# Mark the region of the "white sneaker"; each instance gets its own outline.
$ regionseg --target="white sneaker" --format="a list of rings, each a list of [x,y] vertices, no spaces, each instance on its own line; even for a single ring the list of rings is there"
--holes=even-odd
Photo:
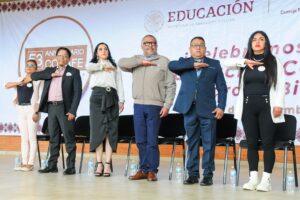
[[[257,191],[267,192],[272,190],[271,183],[270,175],[272,174],[264,172],[263,175],[261,182],[258,184],[256,190],[257,188]]]
[[[258,184],[258,172],[256,171],[251,171],[250,173],[250,177],[248,182],[243,185],[243,189],[246,190],[251,190],[251,191],[255,190]]]

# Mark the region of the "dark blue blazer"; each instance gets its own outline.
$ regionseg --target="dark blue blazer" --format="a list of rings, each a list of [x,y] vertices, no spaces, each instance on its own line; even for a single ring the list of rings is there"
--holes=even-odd
[[[82,83],[79,70],[68,65],[66,68],[62,78],[62,92],[65,111],[65,114],[69,112],[75,115],[81,99],[82,89]],[[56,67],[48,67],[43,70],[44,71],[34,72],[31,76],[32,80],[45,80],[42,95],[41,97],[39,111],[42,112],[48,113],[48,95],[52,78],[50,75],[56,71]]]
[[[225,109],[227,96],[227,88],[223,72],[219,61],[205,57],[203,62],[208,63],[209,67],[203,68],[199,77],[197,77],[197,73],[194,67],[194,58],[190,57],[191,58],[181,58],[177,61],[171,61],[168,66],[170,70],[180,76],[181,80],[181,87],[178,95],[173,109],[178,112],[185,114],[189,111],[191,107],[194,100],[196,100],[196,110],[199,116],[207,118],[214,118],[214,114],[211,112],[217,107],[223,110]],[[216,103],[216,89],[218,93],[218,103]]]

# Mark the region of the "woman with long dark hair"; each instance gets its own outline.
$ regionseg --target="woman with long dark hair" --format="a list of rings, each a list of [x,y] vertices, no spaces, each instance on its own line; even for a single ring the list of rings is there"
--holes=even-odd
[[[275,160],[274,142],[276,123],[280,123],[285,121],[283,112],[285,92],[285,80],[283,67],[279,60],[271,53],[271,47],[269,39],[266,33],[262,31],[256,31],[250,35],[248,43],[248,50],[244,59],[229,59],[224,62],[225,66],[232,67],[240,67],[241,72],[240,83],[240,89],[235,111],[235,118],[241,120],[245,131],[248,148],[248,159],[250,175],[250,180],[243,185],[244,190],[271,191],[271,175]],[[259,160],[258,147],[258,141],[261,140],[264,153],[263,159],[264,161],[264,170],[260,184],[258,177],[258,164]]]
[[[90,85],[92,89],[92,93],[90,99],[90,151],[96,151],[96,158],[97,160],[95,168],[95,176],[102,176],[109,177],[111,172],[111,166],[112,152],[116,151],[118,134],[118,121],[119,113],[123,111],[124,107],[124,93],[121,72],[112,58],[108,45],[102,42],[97,45],[94,51],[93,56],[90,62],[86,67],[86,70],[91,74]],[[105,163],[103,164],[102,158],[104,148],[105,150]],[[103,145],[105,142],[105,149]]]

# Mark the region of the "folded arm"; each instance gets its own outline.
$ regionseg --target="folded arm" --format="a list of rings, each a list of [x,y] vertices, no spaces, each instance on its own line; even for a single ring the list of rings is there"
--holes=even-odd
[[[22,81],[18,82],[9,82],[5,84],[5,88],[8,89],[15,88],[23,83],[22,82]]]
[[[118,63],[118,66],[124,71],[128,72],[132,72],[134,68],[135,68],[139,67],[143,65],[143,59],[141,57],[137,56],[132,56],[134,57],[126,58],[121,58]]]
[[[168,66],[171,72],[176,73],[178,75],[179,75],[185,71],[189,70],[193,70],[195,69],[194,66],[194,61],[193,59],[189,59],[181,58],[177,61],[171,61]]]

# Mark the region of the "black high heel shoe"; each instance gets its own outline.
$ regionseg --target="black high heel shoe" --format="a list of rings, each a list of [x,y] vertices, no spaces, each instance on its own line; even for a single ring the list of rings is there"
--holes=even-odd
[[[111,176],[111,172],[104,172],[103,175],[103,177],[110,177]],[[110,167],[111,163],[107,162],[105,162],[105,165],[109,165]],[[110,168],[111,170],[111,167]]]
[[[103,176],[104,168],[104,166],[102,162],[96,162],[94,173],[95,176],[98,177]],[[99,172],[97,171],[99,163],[100,164],[102,165],[102,169],[101,172]]]

